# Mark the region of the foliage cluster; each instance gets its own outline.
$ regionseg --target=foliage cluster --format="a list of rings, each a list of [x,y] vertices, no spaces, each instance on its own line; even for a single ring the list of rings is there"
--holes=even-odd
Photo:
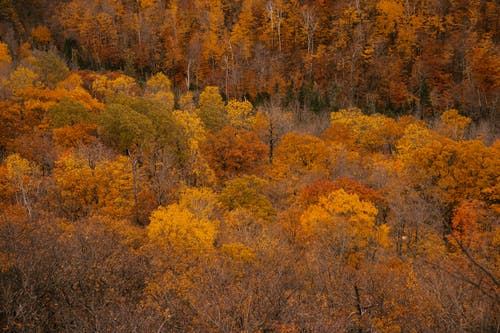
[[[500,73],[498,14],[500,6],[496,0],[359,0],[355,1],[341,0],[172,0],[166,1],[132,0],[3,0],[0,4],[0,35],[18,57],[25,53],[27,43],[42,51],[57,48],[72,67],[96,70],[123,70],[129,75],[144,78],[161,71],[167,74],[175,88],[201,90],[206,86],[218,86],[227,99],[247,97],[256,103],[276,98],[289,107],[318,111],[328,107],[342,109],[355,105],[366,111],[416,115],[420,118],[429,118],[454,107],[472,119],[498,120]],[[0,73],[4,67],[5,51],[0,49]],[[42,78],[48,81],[55,80],[51,73]],[[220,126],[215,119],[211,126]]]
[[[218,87],[208,85],[200,92],[174,93],[172,81],[163,73],[155,73],[143,84],[121,72],[72,71],[51,51],[41,50],[52,43],[50,31],[41,28],[32,31],[37,50],[23,49],[23,55],[14,61],[6,44],[0,43],[0,224],[0,328],[10,332],[445,332],[495,332],[500,323],[500,142],[473,127],[471,119],[454,109],[441,109],[439,118],[427,123],[410,116],[392,118],[351,107],[332,112],[326,120],[312,113],[299,113],[271,104],[256,109],[249,101],[234,99],[225,102]],[[410,18],[420,25],[418,6],[412,14],[400,1],[378,1],[380,38],[392,38],[399,55],[406,55],[417,32],[403,29],[397,35],[392,29]],[[91,4],[119,15],[129,15],[129,7],[104,6],[109,2],[66,1],[60,20],[74,20],[77,12],[83,19],[77,29],[85,29]],[[314,11],[308,4],[300,7],[311,61],[318,61],[320,35],[307,30],[324,28],[314,22],[330,12]],[[240,57],[251,57],[256,40],[252,40],[251,16],[233,22],[232,42],[242,44]],[[156,7],[165,1],[138,1],[136,11],[143,50],[148,53],[147,27],[159,12]],[[223,20],[233,8],[214,0],[205,1],[208,14],[200,25],[231,24]],[[218,49],[219,29],[201,28],[210,42],[203,51],[216,67],[223,52]],[[293,18],[280,9],[287,1],[269,1],[266,10],[275,21],[282,14],[282,34],[289,34]],[[103,12],[91,18],[104,43],[116,43],[110,35],[111,14]],[[343,32],[364,23],[366,12],[348,7],[342,12]],[[285,56],[291,39],[279,36],[277,21],[268,35],[273,50]],[[90,40],[87,51],[104,62],[113,60],[116,52]],[[257,1],[243,1],[241,15],[258,14]],[[362,54],[366,62],[379,53],[367,45]],[[177,18],[192,9],[188,0]],[[435,33],[445,40],[447,26]],[[433,20],[424,24],[454,24]],[[0,10],[12,3],[3,1]]]

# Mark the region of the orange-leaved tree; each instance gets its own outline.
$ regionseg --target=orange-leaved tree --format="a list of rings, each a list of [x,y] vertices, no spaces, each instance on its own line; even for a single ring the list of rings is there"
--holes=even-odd
[[[219,179],[224,180],[247,173],[256,173],[263,170],[268,152],[268,147],[261,141],[260,141],[255,133],[242,129],[237,129],[231,126],[227,126],[221,130],[210,135],[202,146],[207,160]]]

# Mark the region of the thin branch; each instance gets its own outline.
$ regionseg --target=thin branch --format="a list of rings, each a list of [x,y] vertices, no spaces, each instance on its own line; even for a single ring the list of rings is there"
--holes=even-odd
[[[461,250],[467,257],[470,261],[487,275],[494,283],[497,287],[500,287],[500,284],[492,273],[474,259],[470,253],[456,237],[453,233],[450,233],[452,237],[457,243]]]

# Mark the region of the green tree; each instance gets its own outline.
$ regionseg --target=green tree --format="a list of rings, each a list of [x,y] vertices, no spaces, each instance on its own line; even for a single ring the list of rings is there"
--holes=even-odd
[[[91,120],[91,115],[88,111],[82,104],[75,100],[70,98],[64,98],[55,105],[49,108],[48,113],[49,124],[53,127],[57,128],[69,125],[75,125],[81,122],[85,122]]]
[[[206,128],[209,132],[216,132],[224,127],[228,122],[226,110],[224,103],[217,87],[209,86],[204,89],[204,90],[199,97],[199,115],[204,124]]]
[[[105,143],[121,152],[125,152],[143,145],[145,141],[151,137],[154,133],[154,129],[153,124],[150,119],[127,106],[119,104],[107,104],[104,111],[100,116],[100,121],[99,132]]]
[[[235,210],[239,208],[242,208],[246,209],[265,221],[269,221],[275,215],[275,211],[270,200],[265,194],[265,190],[269,183],[263,179],[253,175],[246,175],[244,176],[227,181],[224,188],[220,194],[220,200],[223,207],[229,210]]]
[[[62,81],[67,78],[70,73],[68,68],[63,60],[54,53],[49,51],[50,52],[34,52],[35,57],[34,66],[33,65],[34,70],[43,83],[50,88],[54,89],[57,83]]]

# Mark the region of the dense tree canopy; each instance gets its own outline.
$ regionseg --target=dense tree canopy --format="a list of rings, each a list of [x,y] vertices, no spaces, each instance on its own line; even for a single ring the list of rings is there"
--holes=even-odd
[[[496,332],[500,326],[500,142],[498,138],[499,69],[499,1],[383,0],[336,1],[318,0],[172,0],[168,1],[96,0],[0,0],[0,329],[9,332]]]
[[[58,48],[71,68],[124,70],[128,74],[148,78],[161,70],[168,75],[174,87],[199,90],[208,85],[217,85],[227,98],[251,97],[256,102],[268,99],[271,94],[279,96],[281,103],[318,111],[325,107],[343,108],[354,105],[368,111],[408,113],[423,117],[431,117],[451,108],[457,108],[471,118],[495,119],[498,106],[499,73],[500,61],[498,57],[498,2],[490,0],[460,1],[420,0],[323,1],[274,0],[230,1],[225,0],[119,1],[106,0],[95,2],[81,0],[61,1],[7,1],[0,7],[4,22],[0,27],[3,42],[9,45],[3,49],[2,69],[9,65],[9,54],[21,55],[27,42],[38,50],[45,51]],[[52,82],[55,68],[60,65],[49,52],[38,62],[51,62],[50,68],[40,77],[42,81]]]

